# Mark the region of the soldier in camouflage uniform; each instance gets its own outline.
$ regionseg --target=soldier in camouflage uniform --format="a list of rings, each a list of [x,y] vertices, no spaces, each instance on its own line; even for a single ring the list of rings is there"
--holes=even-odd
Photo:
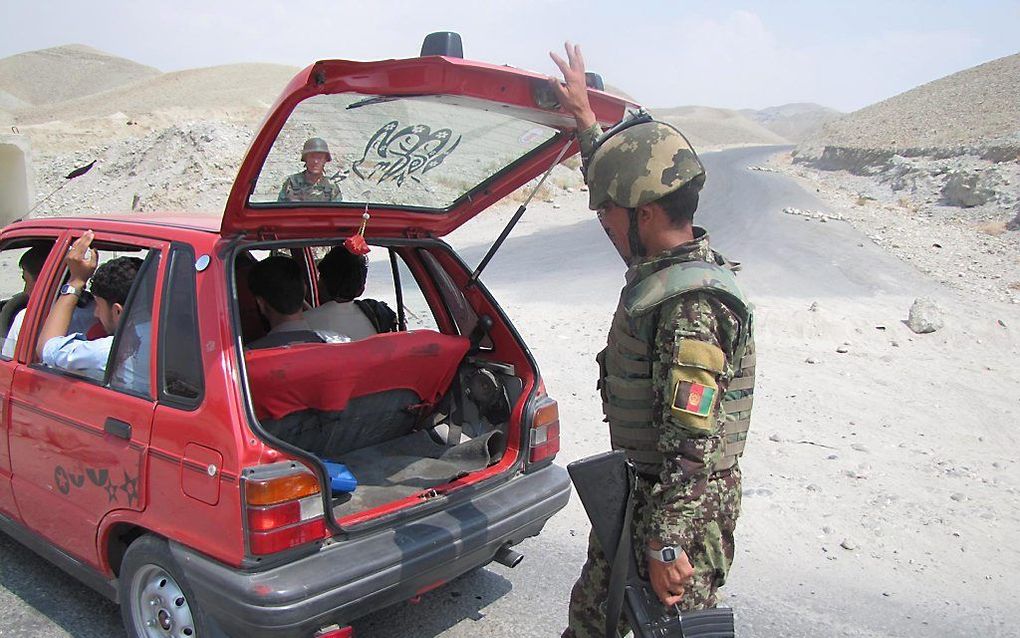
[[[576,118],[590,202],[612,243],[630,267],[610,331],[607,348],[599,354],[600,390],[613,448],[624,450],[636,471],[632,539],[640,575],[649,580],[661,603],[687,611],[715,606],[734,555],[733,533],[740,508],[741,486],[738,459],[743,449],[750,417],[754,359],[751,309],[735,282],[732,265],[710,248],[707,231],[692,224],[705,171],[693,148],[677,129],[646,117],[622,124],[604,136],[589,105],[580,48],[567,45],[568,61],[552,56],[564,75],[564,83],[550,80],[563,108]],[[567,637],[605,636],[605,604],[611,567],[606,559],[616,548],[602,548],[592,534],[586,563],[571,593]],[[620,636],[626,634],[626,622],[619,623]]]
[[[310,138],[304,143],[301,158],[306,166],[306,170],[289,176],[283,184],[277,201],[286,202],[327,202],[340,200],[341,196],[339,188],[324,175],[325,164],[332,160],[326,141],[321,138]]]

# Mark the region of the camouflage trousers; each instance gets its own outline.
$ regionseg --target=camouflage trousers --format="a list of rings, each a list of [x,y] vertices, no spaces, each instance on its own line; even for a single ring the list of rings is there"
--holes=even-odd
[[[734,556],[734,529],[740,511],[741,483],[739,469],[735,466],[732,471],[712,475],[706,490],[704,516],[695,522],[692,536],[695,540],[692,546],[684,548],[694,569],[693,582],[686,590],[679,607],[684,611],[688,611],[715,607],[717,603],[717,589],[724,584]],[[611,565],[595,537],[592,533],[589,537],[587,560],[571,592],[567,627],[561,638],[605,638],[605,608]],[[649,513],[648,500],[651,484],[639,481],[634,493],[633,534],[632,541],[641,577],[648,579],[645,552]],[[629,630],[625,618],[620,617],[619,636],[625,636]]]

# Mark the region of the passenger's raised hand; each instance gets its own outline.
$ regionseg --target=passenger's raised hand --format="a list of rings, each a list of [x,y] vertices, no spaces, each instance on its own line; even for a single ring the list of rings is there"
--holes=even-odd
[[[87,230],[82,236],[73,242],[65,258],[65,263],[69,271],[69,284],[83,286],[94,273],[98,265],[98,256],[95,250],[90,247],[94,237],[93,231]]]

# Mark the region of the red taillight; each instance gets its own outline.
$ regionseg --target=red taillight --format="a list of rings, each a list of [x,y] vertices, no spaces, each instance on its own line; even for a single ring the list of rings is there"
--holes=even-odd
[[[292,465],[282,472],[276,468],[263,472],[266,476],[258,476],[256,472],[245,481],[245,504],[249,552],[253,555],[262,555],[274,553],[300,545],[322,539],[327,533],[318,479],[304,467]]]
[[[320,517],[309,522],[260,533],[253,532],[249,533],[249,548],[252,555],[265,555],[281,551],[307,543],[319,540],[323,537],[326,531],[324,519]]]
[[[559,452],[559,427],[558,406],[555,400],[545,396],[535,411],[532,421],[530,432],[530,451],[529,462],[536,463],[553,457]]]

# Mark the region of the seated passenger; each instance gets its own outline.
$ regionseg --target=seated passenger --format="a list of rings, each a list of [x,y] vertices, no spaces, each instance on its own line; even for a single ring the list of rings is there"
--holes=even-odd
[[[0,330],[9,327],[0,352],[4,357],[12,357],[26,312],[28,299],[52,247],[52,241],[44,245],[36,245],[25,252],[19,260],[24,286],[22,293],[11,298],[0,313]]]
[[[324,202],[337,201],[341,199],[340,189],[328,178],[324,174],[325,165],[332,160],[327,144],[323,139],[315,137],[307,139],[303,146],[301,158],[307,168],[303,171],[289,176],[285,181],[278,196],[278,201],[285,202]]]
[[[255,264],[249,272],[248,285],[254,297],[260,313],[265,317],[271,327],[268,334],[248,344],[249,348],[256,349],[277,347],[300,343],[347,342],[349,338],[335,331],[313,329],[305,319],[303,311],[305,288],[300,265],[289,257],[273,255]]]
[[[364,293],[368,270],[367,256],[351,254],[343,245],[337,245],[318,263],[320,293],[327,301],[306,313],[306,319],[313,328],[340,332],[355,340],[385,332],[391,332],[397,329],[396,315],[384,302],[371,299],[356,299]]]
[[[37,342],[37,352],[44,364],[98,379],[103,379],[116,331],[122,317],[125,302],[143,260],[136,257],[121,257],[110,260],[97,268],[98,254],[90,247],[95,235],[87,230],[72,246],[65,259],[69,274],[67,283],[63,286],[46,319]],[[67,333],[79,301],[90,278],[95,305],[94,314],[109,336],[89,341],[81,332]],[[148,356],[129,358],[121,373],[129,386],[135,366],[148,368]],[[149,323],[139,325],[139,334],[133,336],[141,342],[147,341]]]

